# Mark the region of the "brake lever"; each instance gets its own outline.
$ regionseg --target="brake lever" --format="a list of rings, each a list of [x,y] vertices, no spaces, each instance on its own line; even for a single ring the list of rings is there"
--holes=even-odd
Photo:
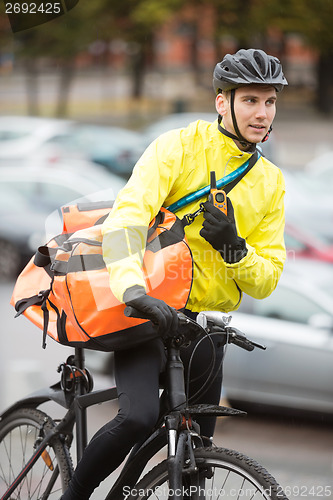
[[[262,350],[266,350],[267,348],[266,346],[252,341],[250,341],[254,346]]]
[[[228,332],[232,339],[232,343],[249,351],[251,351],[256,347],[262,350],[266,350],[266,346],[260,344],[253,341],[249,339],[239,330],[233,327],[226,327],[226,331]]]

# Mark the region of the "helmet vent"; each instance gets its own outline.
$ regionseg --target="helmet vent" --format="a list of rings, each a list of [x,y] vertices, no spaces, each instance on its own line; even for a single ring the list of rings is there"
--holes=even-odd
[[[277,75],[279,71],[279,67],[273,59],[271,62],[271,72],[274,78],[275,75],[276,77],[276,73]]]
[[[250,73],[253,72],[253,67],[250,62],[245,59],[244,59],[240,61],[242,64]]]
[[[254,58],[260,68],[262,68],[263,64],[263,60],[259,53],[257,52],[254,53]]]

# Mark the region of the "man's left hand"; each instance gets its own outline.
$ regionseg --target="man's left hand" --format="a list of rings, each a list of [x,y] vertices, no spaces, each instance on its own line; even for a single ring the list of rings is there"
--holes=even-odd
[[[200,232],[200,235],[211,244],[214,249],[220,252],[225,262],[232,264],[240,261],[247,253],[246,243],[244,239],[238,236],[234,215],[233,207],[230,199],[227,196],[227,216],[210,202],[208,201],[203,204],[204,210],[203,216],[204,218],[203,226]]]

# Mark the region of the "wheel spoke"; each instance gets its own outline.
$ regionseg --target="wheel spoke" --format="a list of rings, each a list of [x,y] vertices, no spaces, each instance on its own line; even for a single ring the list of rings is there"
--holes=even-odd
[[[12,479],[12,474],[14,474],[13,470],[12,469],[12,464],[10,459],[11,453],[11,435],[10,433],[9,440],[9,449],[8,451],[8,446],[6,441],[2,443],[1,444],[2,447],[6,456],[4,460],[0,462],[1,472],[1,478],[5,483],[7,487],[10,483]],[[3,464],[8,462],[8,469],[9,467],[8,474],[8,479],[6,479],[6,473],[1,464],[3,461]]]

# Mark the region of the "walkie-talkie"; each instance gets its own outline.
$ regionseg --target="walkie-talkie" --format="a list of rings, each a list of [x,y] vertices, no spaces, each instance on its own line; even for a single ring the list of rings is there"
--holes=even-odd
[[[226,193],[222,190],[218,190],[216,184],[216,178],[215,171],[211,171],[210,174],[210,193],[208,199],[211,203],[220,210],[226,215],[227,215],[227,197]]]

